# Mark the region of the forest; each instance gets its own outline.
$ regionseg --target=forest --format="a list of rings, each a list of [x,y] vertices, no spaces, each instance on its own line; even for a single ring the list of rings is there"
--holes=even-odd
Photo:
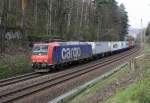
[[[7,42],[13,41],[13,42],[19,39],[24,44],[26,44],[30,39],[30,41],[36,39],[40,40],[43,36],[47,39],[55,38],[59,38],[66,41],[72,40],[93,41],[97,41],[120,40],[124,40],[125,37],[128,31],[128,17],[127,13],[123,4],[118,5],[118,3],[114,0],[1,0],[0,7],[0,30],[1,38],[0,42],[1,46],[0,45],[1,49],[2,52],[6,46],[7,48]]]
[[[146,36],[146,40],[150,45],[150,22],[149,22],[147,27],[146,30],[145,34]]]
[[[0,0],[0,78],[3,78],[24,73],[30,72],[32,71],[31,64],[31,54],[32,50],[31,49],[33,42],[39,42],[48,41],[48,42],[57,40],[70,41],[113,41],[124,40],[128,31],[128,14],[123,4],[119,4],[114,0]]]

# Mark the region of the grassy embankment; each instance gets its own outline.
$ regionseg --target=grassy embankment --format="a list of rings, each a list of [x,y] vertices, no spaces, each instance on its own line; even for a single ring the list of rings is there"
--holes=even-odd
[[[115,95],[105,102],[108,103],[150,103],[150,81],[149,83],[150,79],[150,55],[149,57],[150,53],[150,46],[146,45],[148,46],[146,46],[144,51],[146,55],[145,59],[141,60],[143,61],[138,62],[137,70],[139,68],[141,72],[139,74],[139,78],[135,81],[137,82],[135,82],[127,88],[128,89],[118,91]]]
[[[110,76],[106,79],[102,80],[99,81],[94,84],[92,84],[89,86],[70,96],[59,102],[62,103],[92,103],[96,100],[92,100],[95,99],[99,99],[96,97],[99,97],[98,94],[99,90],[100,91],[108,85],[112,83],[114,83],[112,82],[119,80],[117,79],[122,77],[120,76],[127,75],[129,73],[127,68],[127,64],[126,66],[121,68],[123,69],[119,71]],[[96,101],[96,103],[97,103],[97,100]],[[95,97],[93,97],[94,95]]]
[[[129,70],[128,66],[124,67],[123,69],[107,78],[96,83],[82,90],[77,93],[70,96],[66,98],[62,101],[59,103],[150,103],[150,62],[150,57],[146,56],[146,58],[139,59],[135,61],[135,70],[134,72],[130,72],[130,68]],[[144,49],[146,55],[150,54],[150,46],[146,46],[145,51]],[[113,95],[115,96],[111,97],[109,97]],[[127,89],[124,89],[125,88]]]
[[[27,73],[32,71],[31,66],[30,64],[32,64],[28,61],[30,61],[27,55],[21,54],[17,54],[19,55],[6,55],[0,58],[0,79],[4,78],[8,78],[9,77],[18,75]]]

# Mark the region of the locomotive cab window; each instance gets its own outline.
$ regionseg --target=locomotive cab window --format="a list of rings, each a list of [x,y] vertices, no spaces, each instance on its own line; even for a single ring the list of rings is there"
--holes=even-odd
[[[32,54],[35,55],[47,55],[48,53],[48,45],[35,45],[32,50]]]

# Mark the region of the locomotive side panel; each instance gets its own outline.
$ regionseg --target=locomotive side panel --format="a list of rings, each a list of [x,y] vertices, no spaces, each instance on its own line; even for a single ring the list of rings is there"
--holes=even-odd
[[[60,64],[62,63],[74,61],[82,59],[91,57],[92,53],[92,49],[90,45],[69,45],[65,46],[61,46],[55,47],[55,49],[53,51],[53,59],[52,59],[54,64]]]

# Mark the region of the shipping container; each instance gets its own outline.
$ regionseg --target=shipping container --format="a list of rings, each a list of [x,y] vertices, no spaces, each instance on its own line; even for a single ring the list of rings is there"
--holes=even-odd
[[[110,42],[111,52],[113,52],[118,51],[122,49],[122,44],[119,40],[119,42]]]

